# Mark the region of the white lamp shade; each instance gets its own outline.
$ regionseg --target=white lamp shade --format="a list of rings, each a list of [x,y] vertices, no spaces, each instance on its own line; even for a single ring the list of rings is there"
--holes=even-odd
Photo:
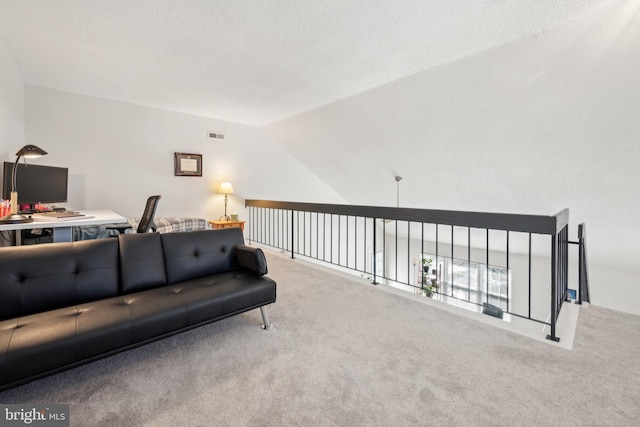
[[[223,182],[220,186],[218,190],[218,193],[225,194],[233,194],[234,192],[234,190],[230,182]]]

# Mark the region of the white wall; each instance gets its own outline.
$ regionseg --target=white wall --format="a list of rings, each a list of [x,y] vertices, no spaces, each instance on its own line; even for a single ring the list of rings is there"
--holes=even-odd
[[[245,220],[244,199],[278,199],[300,201],[343,202],[341,198],[270,139],[258,128],[196,116],[34,87],[25,86],[26,141],[48,151],[48,155],[37,160],[39,164],[69,167],[69,206],[76,209],[112,209],[128,217],[140,216],[148,195],[159,194],[163,197],[158,207],[157,216],[194,216],[217,220],[224,212],[224,196],[213,192],[222,181],[231,181],[235,191],[229,198],[229,213],[238,212]],[[203,177],[174,177],[174,152],[203,154]],[[222,131],[226,136],[224,142],[207,138],[209,130]]]
[[[352,204],[394,206],[396,201],[395,174],[403,177],[400,186],[400,206],[411,207],[552,215],[564,208],[570,208],[570,238],[577,238],[577,223],[586,222],[593,303],[640,315],[640,266],[636,260],[640,238],[638,181],[640,173],[640,7],[636,1],[622,1],[608,4],[567,25],[370,90],[356,96],[268,126],[267,130],[280,144]]]
[[[24,86],[21,72],[3,42],[0,39],[0,159],[11,161],[15,161],[15,154],[24,144],[25,139],[24,132]]]

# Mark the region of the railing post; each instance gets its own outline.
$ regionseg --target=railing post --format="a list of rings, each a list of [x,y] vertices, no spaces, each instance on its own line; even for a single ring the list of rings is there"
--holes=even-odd
[[[557,235],[555,234],[551,236],[551,303],[550,334],[545,337],[548,339],[559,343],[559,339],[556,335],[557,299],[557,291],[556,287],[557,283]]]
[[[377,285],[377,266],[376,262],[377,256],[377,240],[376,236],[377,234],[376,219],[374,216],[373,221],[373,260],[372,264],[373,268],[373,280],[372,284]]]
[[[253,235],[253,212],[254,208],[253,207],[249,207],[249,218],[248,237],[248,242],[250,246],[252,241]]]
[[[294,253],[295,231],[294,224],[295,226],[294,217],[294,211],[292,208],[291,213],[291,259],[295,258]]]
[[[583,301],[590,302],[588,284],[588,278],[586,254],[586,245],[585,224],[583,223],[578,225],[579,262],[579,276],[578,299],[578,304],[582,304]]]
[[[568,254],[569,239],[568,224],[563,228],[562,235],[563,264],[562,277],[563,282],[562,291],[562,300],[566,301],[568,297],[569,273],[568,275],[569,267],[569,252]]]
[[[580,224],[578,231],[578,279],[577,300],[576,304],[582,305],[583,282],[584,278],[583,271],[583,244],[581,236],[581,230],[582,224]]]

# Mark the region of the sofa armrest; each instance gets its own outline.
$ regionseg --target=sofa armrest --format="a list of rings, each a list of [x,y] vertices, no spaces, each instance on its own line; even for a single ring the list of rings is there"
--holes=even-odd
[[[260,276],[268,273],[266,259],[262,250],[259,248],[238,244],[236,247],[237,259],[240,266],[241,267],[254,273]]]

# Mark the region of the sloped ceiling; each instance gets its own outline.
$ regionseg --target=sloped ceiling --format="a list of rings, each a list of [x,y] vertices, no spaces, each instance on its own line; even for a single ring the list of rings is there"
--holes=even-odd
[[[577,224],[584,222],[589,230],[590,261],[608,265],[600,273],[601,283],[614,286],[603,271],[615,271],[614,266],[637,269],[636,255],[640,232],[637,216],[640,209],[640,167],[640,1],[612,1],[566,24],[443,65],[370,90],[366,92],[266,126],[265,131],[350,203],[393,207],[396,203],[396,174],[404,178],[400,183],[400,207],[552,215],[564,208],[570,208],[571,237],[577,236]],[[637,291],[637,280],[616,280],[617,292]],[[637,312],[629,303],[625,309]]]
[[[351,203],[389,206],[396,203],[396,174],[404,178],[400,183],[400,205],[408,207],[552,214],[565,207],[583,207],[592,218],[609,219],[614,212],[606,212],[624,205],[629,215],[636,210],[638,197],[629,197],[629,190],[637,186],[640,175],[635,165],[640,153],[640,1],[623,1],[595,10],[584,17],[532,37],[521,39],[370,90],[358,96],[336,102],[265,127],[274,138],[313,172]],[[602,196],[600,204],[592,202]]]
[[[540,0],[529,2],[518,0],[339,0],[207,1],[185,0],[120,0],[98,1],[72,0],[0,0],[0,35],[20,66],[26,84],[255,125],[272,123],[379,86],[558,26],[574,19],[609,1],[599,0]]]

